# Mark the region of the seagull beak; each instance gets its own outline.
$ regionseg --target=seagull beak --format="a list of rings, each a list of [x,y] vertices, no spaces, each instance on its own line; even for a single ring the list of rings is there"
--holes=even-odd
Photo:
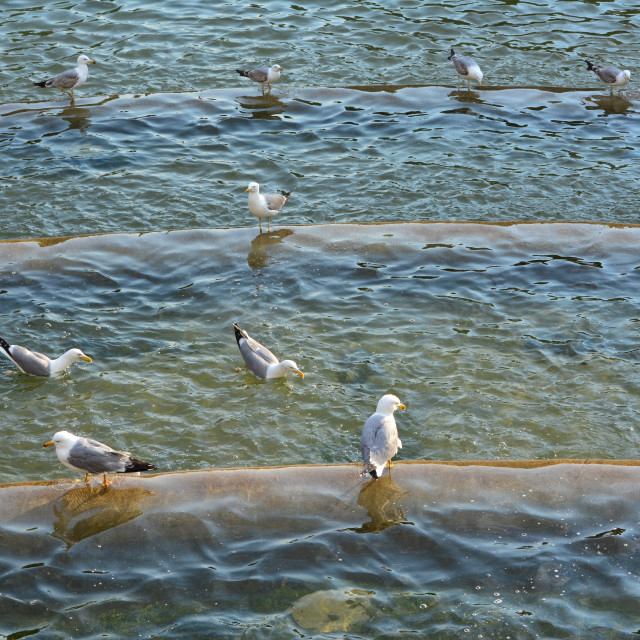
[[[245,191],[245,192],[249,192],[250,190],[248,187]]]
[[[399,404],[398,407],[399,408],[402,410],[405,410],[406,408],[407,407],[403,404]]]
[[[284,70],[284,67],[280,66],[279,69],[280,71]]]
[[[88,62],[92,64],[96,64],[94,60],[89,60]]]
[[[44,447],[54,446],[54,443],[51,441],[46,442],[43,446]]]
[[[302,378],[306,377],[305,376],[303,372],[299,370],[295,370],[295,373],[301,377]]]
[[[90,363],[92,362],[92,358],[91,358],[88,356],[84,355],[79,357],[81,358],[79,359],[84,360]]]

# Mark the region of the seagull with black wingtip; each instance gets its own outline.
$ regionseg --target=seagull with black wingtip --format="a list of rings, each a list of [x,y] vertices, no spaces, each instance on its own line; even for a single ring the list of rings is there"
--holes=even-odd
[[[59,374],[66,370],[70,365],[79,360],[83,360],[91,363],[92,359],[77,348],[72,348],[57,358],[52,359],[45,355],[38,352],[32,351],[22,346],[16,345],[10,345],[7,341],[0,337],[0,353],[13,362],[19,370],[26,374],[43,377],[51,377]]]
[[[451,55],[446,58],[453,63],[454,67],[458,74],[458,89],[460,89],[460,77],[466,78],[468,81],[468,89],[471,90],[470,81],[475,80],[482,86],[483,73],[477,63],[471,58],[455,54],[453,47],[451,50]]]

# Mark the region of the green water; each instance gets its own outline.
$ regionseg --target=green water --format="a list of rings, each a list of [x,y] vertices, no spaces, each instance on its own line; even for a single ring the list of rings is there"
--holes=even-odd
[[[17,0],[0,7],[0,240],[0,336],[53,356],[76,345],[94,358],[52,381],[28,378],[0,360],[0,483],[73,477],[42,444],[59,428],[95,437],[155,463],[161,472],[255,466],[358,462],[360,429],[382,393],[394,392],[408,407],[398,418],[403,460],[485,460],[636,457],[640,386],[638,371],[638,93],[639,9],[634,2],[332,3],[66,2],[43,5]],[[112,523],[78,541],[79,565],[67,554],[71,524],[61,537],[55,509],[3,524],[0,533],[0,626],[2,637],[131,637],[133,630],[165,637],[257,637],[302,634],[279,617],[299,598],[316,590],[349,589],[372,591],[378,615],[348,637],[391,637],[407,631],[450,637],[619,637],[637,630],[630,602],[636,602],[635,566],[626,559],[636,546],[637,522],[617,512],[602,523],[588,518],[591,535],[606,534],[609,556],[581,566],[573,546],[558,543],[550,561],[540,536],[540,552],[525,565],[553,592],[552,613],[542,598],[531,611],[516,597],[511,608],[481,615],[454,565],[461,553],[468,559],[464,570],[498,593],[519,588],[517,553],[504,571],[493,530],[478,552],[471,538],[457,545],[468,518],[446,499],[439,508],[444,522],[432,535],[430,514],[421,506],[383,532],[362,531],[361,517],[335,519],[320,547],[298,547],[280,578],[267,545],[286,549],[292,536],[285,528],[266,542],[250,526],[239,549],[232,544],[233,528],[218,540],[207,515],[150,514],[132,498],[121,520],[108,502],[86,503],[98,522]],[[265,384],[244,371],[231,329],[234,320],[277,353],[296,360],[307,377]],[[149,548],[161,551],[164,530],[179,540],[165,549],[174,558],[191,521],[196,532],[188,566],[167,562],[179,581],[165,583],[154,567],[158,551],[138,560],[129,552],[109,567],[123,541],[147,529]],[[294,194],[269,233],[259,235],[243,191],[251,180]],[[73,107],[63,95],[31,84],[73,65],[80,51],[97,60]],[[485,72],[484,89],[456,90],[456,75],[446,58],[450,47],[475,57]],[[603,605],[585,601],[582,577],[568,592],[553,591],[554,571],[577,566],[596,579]],[[585,59],[631,69],[631,83],[613,96],[586,68]],[[219,564],[212,600],[189,591],[210,581],[209,555],[261,546],[268,548],[237,563]],[[269,62],[286,68],[269,96],[233,70]],[[398,583],[389,580],[387,539],[393,548],[415,549]],[[520,521],[520,506],[493,511],[490,521]],[[615,488],[591,493],[603,512],[615,501]],[[124,570],[140,577],[146,587],[117,589]],[[420,614],[424,594],[439,594],[433,617]],[[561,533],[564,514],[553,512],[540,528]],[[103,570],[115,590],[87,586]],[[321,536],[324,504],[306,533]],[[215,613],[222,592],[239,603]],[[349,570],[343,572],[334,548],[347,549]],[[410,503],[425,491],[421,480],[411,485]],[[393,493],[388,510],[408,504]],[[300,566],[314,552],[327,561]],[[237,567],[263,562],[256,575]],[[418,558],[441,556],[438,566]],[[539,526],[525,517],[524,532]],[[356,492],[344,502],[355,511]],[[156,601],[176,612],[165,616]]]

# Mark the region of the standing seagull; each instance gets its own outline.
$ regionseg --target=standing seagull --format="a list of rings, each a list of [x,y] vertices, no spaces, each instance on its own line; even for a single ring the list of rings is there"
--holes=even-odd
[[[386,463],[391,469],[391,459],[403,445],[399,439],[394,415],[394,411],[399,408],[403,410],[406,408],[395,395],[387,394],[380,399],[377,405],[376,412],[368,418],[364,425],[361,441],[361,451],[365,466],[362,475],[369,473],[375,480],[382,475]]]
[[[276,194],[260,194],[260,185],[256,182],[251,182],[245,191],[249,193],[248,200],[249,209],[250,213],[259,218],[259,229],[262,234],[261,221],[264,216],[268,219],[268,230],[270,230],[270,218],[278,213],[290,198],[292,192],[285,193],[284,195]]]
[[[288,373],[295,373],[304,379],[304,373],[300,371],[296,363],[291,360],[285,360],[281,362],[278,359],[271,351],[249,336],[247,332],[239,328],[236,322],[233,325],[238,346],[247,367],[251,373],[261,379],[270,379],[283,377]]]
[[[87,63],[94,64],[96,62],[85,55],[80,55],[77,60],[77,68],[67,70],[47,80],[38,82],[34,82],[34,85],[42,87],[53,87],[58,88],[63,92],[70,96],[72,105],[74,102],[74,97],[73,90],[78,87],[84,84],[88,77],[89,73]]]
[[[630,70],[622,70],[613,66],[606,66],[594,65],[589,61],[585,61],[587,65],[587,70],[592,71],[604,82],[610,86],[610,92],[613,93],[613,87],[627,84],[630,79]]]
[[[83,360],[91,363],[93,360],[79,349],[75,348],[69,350],[56,359],[52,359],[40,353],[31,351],[24,347],[16,345],[10,345],[4,339],[0,337],[0,352],[9,359],[24,373],[35,376],[50,377],[61,373],[67,369],[70,365],[79,360]]]
[[[475,80],[482,86],[483,73],[477,63],[471,58],[456,55],[453,48],[451,50],[451,55],[446,58],[452,62],[458,74],[458,89],[460,89],[460,75],[468,80],[468,88],[470,91],[470,80]]]
[[[106,445],[94,440],[75,435],[66,431],[60,431],[55,433],[51,441],[46,442],[43,447],[55,446],[57,456],[61,463],[70,469],[85,473],[85,484],[89,484],[88,478],[90,474],[103,474],[103,486],[108,488],[109,484],[106,477],[106,473],[126,473],[158,469],[155,465],[132,458],[128,452],[117,451]]]
[[[264,85],[266,84],[270,92],[271,88],[271,84],[277,82],[280,78],[281,72],[284,68],[279,65],[275,64],[270,67],[263,67],[247,70],[236,69],[236,72],[241,75],[261,84],[263,96],[264,94]]]

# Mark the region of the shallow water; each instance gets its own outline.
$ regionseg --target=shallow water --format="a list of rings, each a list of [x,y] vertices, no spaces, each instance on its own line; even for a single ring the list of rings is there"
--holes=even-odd
[[[0,566],[3,574],[0,601],[0,634],[58,639],[70,637],[259,638],[341,637],[356,638],[423,637],[454,638],[576,638],[597,640],[630,637],[638,632],[638,537],[639,467],[590,464],[564,464],[534,468],[400,464],[378,481],[362,483],[354,466],[221,471],[121,479],[107,491],[70,484],[0,488]]]
[[[403,444],[400,458],[441,460],[629,457],[636,443],[639,350],[635,331],[640,315],[638,244],[639,227],[568,224],[495,225],[417,224],[339,225],[281,228],[266,235],[249,229],[108,235],[64,240],[2,243],[0,266],[5,291],[0,295],[5,335],[11,342],[54,353],[76,344],[95,359],[92,364],[79,363],[55,380],[27,378],[3,359],[0,401],[5,410],[3,442],[16,452],[0,461],[0,481],[66,477],[70,474],[42,444],[60,427],[110,442],[154,461],[161,470],[357,461],[361,426],[383,393],[395,392],[408,407],[398,418]],[[264,383],[245,371],[231,328],[234,320],[278,354],[296,360],[307,377]]]
[[[637,633],[636,472],[578,472],[571,492],[562,473],[512,471],[408,473],[399,465],[394,484],[378,482],[374,501],[360,501],[356,467],[331,467],[342,493],[322,473],[311,484],[320,495],[305,501],[302,477],[313,470],[238,472],[128,479],[106,494],[61,479],[75,476],[40,446],[60,427],[98,438],[156,463],[161,471],[295,464],[356,463],[361,426],[381,394],[392,390],[408,405],[398,418],[403,460],[624,459],[636,456],[639,403],[637,327],[640,316],[638,245],[638,65],[640,10],[636,2],[348,2],[289,4],[111,1],[35,3],[12,0],[0,9],[0,240],[0,294],[0,336],[53,355],[75,344],[95,358],[53,381],[27,378],[0,361],[0,482],[61,480],[52,487],[1,488],[0,510],[16,498],[27,510],[0,517],[0,637],[291,637],[394,637],[409,632],[447,638],[618,638]],[[265,385],[244,371],[233,337],[233,321],[303,368],[307,377]],[[248,213],[244,189],[251,179],[294,194],[266,235]],[[81,51],[98,61],[72,108],[65,97],[31,84],[71,66]],[[485,71],[485,87],[459,90],[447,55],[450,47],[475,57]],[[630,68],[633,81],[614,96],[586,69],[585,59]],[[285,66],[283,79],[268,96],[233,70],[270,62]],[[322,598],[336,628],[307,627],[304,596]],[[261,477],[273,483],[273,513],[247,495],[261,496]],[[333,611],[347,600],[351,623]],[[209,477],[222,485],[212,500]],[[589,224],[541,224],[562,220]]]

